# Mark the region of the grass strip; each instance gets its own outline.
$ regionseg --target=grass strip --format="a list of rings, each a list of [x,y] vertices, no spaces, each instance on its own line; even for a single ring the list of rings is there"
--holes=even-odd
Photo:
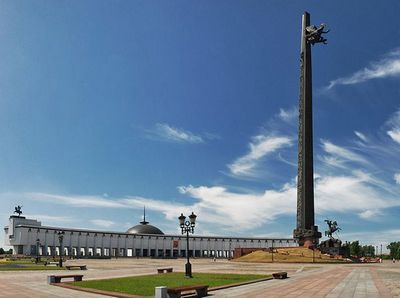
[[[45,266],[43,262],[36,264],[29,259],[23,259],[19,260],[1,260],[0,263],[0,271],[23,271],[30,270],[28,271],[35,270],[65,270],[65,267],[61,268],[57,266]]]
[[[160,274],[152,275],[138,276],[100,280],[93,280],[71,283],[75,286],[98,289],[99,290],[110,291],[129,294],[143,296],[154,296],[154,287],[161,286],[174,287],[190,285],[205,284],[209,285],[209,287],[215,287],[232,284],[235,284],[268,277],[270,275],[253,275],[231,274],[196,273],[194,274],[193,278],[186,278],[183,273],[176,273]]]
[[[32,266],[27,266],[25,267],[18,267],[20,268],[12,267],[0,267],[0,271],[36,271],[45,270],[49,271],[53,270],[64,270],[66,269],[57,267],[41,266],[36,266],[38,267]]]
[[[0,266],[0,271],[27,271],[35,270],[33,271],[40,270],[65,270],[65,268],[63,267],[61,268],[57,266],[49,266],[30,264],[25,264],[11,263],[13,264],[1,265]]]

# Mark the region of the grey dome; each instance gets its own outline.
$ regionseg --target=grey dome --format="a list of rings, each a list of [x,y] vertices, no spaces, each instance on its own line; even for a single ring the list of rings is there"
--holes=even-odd
[[[128,229],[126,233],[135,234],[147,234],[164,235],[164,234],[161,230],[156,227],[152,225],[151,226],[147,220],[146,222],[146,217],[145,206],[144,208],[144,212],[143,219],[140,223],[140,224],[134,226],[129,229]]]
[[[127,233],[136,234],[153,234],[164,235],[164,234],[161,230],[154,226],[146,223],[147,224],[142,224],[136,225],[127,230],[126,234]]]

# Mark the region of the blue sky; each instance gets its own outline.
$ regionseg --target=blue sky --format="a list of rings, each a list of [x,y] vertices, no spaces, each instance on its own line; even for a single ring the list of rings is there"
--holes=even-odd
[[[326,3],[319,1],[0,1],[0,185],[1,221],[5,226],[15,205],[22,205],[25,216],[38,218],[45,225],[124,231],[141,220],[143,204],[146,206],[149,221],[167,233],[178,233],[177,216],[194,211],[198,216],[197,234],[290,237],[295,226],[297,157],[297,110],[299,87],[299,60],[301,16],[305,10],[311,12],[311,24],[327,23],[331,31],[327,36],[329,44],[313,46],[314,143],[316,223],[325,231],[324,219],[336,219],[343,230],[340,235],[345,240],[359,240],[365,244],[380,245],[400,238],[398,219],[400,208],[400,18],[400,2],[394,1],[360,1]]]

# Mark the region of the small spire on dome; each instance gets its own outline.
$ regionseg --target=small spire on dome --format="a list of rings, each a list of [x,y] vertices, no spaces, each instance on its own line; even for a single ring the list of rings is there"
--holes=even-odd
[[[146,218],[145,207],[144,205],[144,210],[143,221],[139,222],[144,225],[145,225],[149,223],[150,222],[146,221]]]

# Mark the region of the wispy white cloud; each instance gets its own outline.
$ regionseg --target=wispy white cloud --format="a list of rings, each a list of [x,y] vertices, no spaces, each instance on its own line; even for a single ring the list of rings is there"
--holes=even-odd
[[[368,138],[362,133],[357,131],[354,131],[355,135],[364,142],[368,142]]]
[[[250,179],[264,177],[268,174],[268,170],[265,170],[267,159],[270,160],[275,157],[277,161],[293,166],[294,162],[283,157],[283,153],[289,153],[286,149],[293,146],[295,139],[294,135],[293,124],[297,123],[298,111],[296,107],[286,109],[280,108],[279,113],[273,115],[273,117],[266,122],[261,129],[260,133],[251,137],[248,145],[248,149],[247,153],[236,158],[232,163],[228,164],[229,174],[237,178]]]
[[[24,196],[39,201],[44,201],[54,203],[65,204],[69,205],[73,207],[89,207],[110,208],[121,208],[126,207],[126,205],[118,201],[102,197],[103,196],[90,196],[68,195],[61,195],[57,194],[41,193],[36,192],[34,193],[28,193]]]
[[[26,217],[31,218],[36,218],[40,220],[40,221],[52,223],[68,223],[76,221],[76,219],[72,217],[62,216],[55,216],[44,214],[25,214]]]
[[[398,129],[395,129],[387,131],[387,133],[392,139],[394,141],[400,144],[400,130]]]
[[[370,210],[366,210],[362,212],[361,212],[358,214],[360,218],[368,220],[373,220],[379,217],[381,217],[382,213],[382,211],[377,209],[368,209]]]
[[[204,141],[203,137],[181,128],[174,127],[166,123],[157,123],[153,129],[146,130],[147,136],[148,138],[153,139],[169,141],[175,142],[186,143],[203,143]]]
[[[188,206],[170,201],[167,204],[165,200],[159,200],[150,198],[146,198],[137,196],[131,196],[120,200],[120,202],[129,207],[134,208],[141,209],[145,205],[147,210],[151,210],[159,212],[163,214],[169,220],[176,220],[177,213],[185,212],[187,213],[192,211]]]
[[[283,155],[279,153],[278,156],[278,160],[286,164],[291,166],[292,167],[296,167],[297,169],[297,163],[292,161],[288,160],[282,156]]]
[[[265,223],[273,221],[277,216],[287,214],[294,214],[296,209],[296,188],[291,185],[286,185],[278,190],[269,190],[259,193],[240,193],[231,191],[224,187],[218,186],[211,187],[203,186],[195,187],[190,185],[185,187],[180,187],[180,192],[189,196],[197,200],[193,207],[197,212],[202,221],[209,223],[218,223],[232,230],[241,231],[249,230],[260,226]]]
[[[369,162],[363,156],[343,147],[336,145],[331,142],[327,140],[321,140],[321,145],[323,149],[325,152],[330,154],[330,156],[326,157],[325,160],[328,163],[342,167],[345,161],[362,163],[365,164],[369,164]]]
[[[298,109],[297,107],[293,107],[293,108],[286,110],[282,108],[281,108],[279,113],[278,116],[281,120],[288,123],[295,123],[298,117]]]
[[[289,147],[293,145],[293,139],[287,136],[274,136],[258,135],[253,137],[251,142],[249,144],[249,152],[245,155],[238,158],[231,164],[228,167],[233,175],[238,176],[251,176],[255,175],[255,170],[261,160],[266,156],[280,149],[285,147]]]
[[[259,193],[242,193],[231,191],[225,187],[217,186],[210,187],[204,186],[195,187],[190,185],[180,188],[180,192],[197,200],[192,208],[198,212],[203,221],[212,224],[217,222],[228,227],[233,231],[243,231],[275,221],[278,217],[288,215],[295,215],[296,207],[297,189],[295,179],[278,189],[269,189]],[[315,199],[316,213],[320,215],[332,214],[332,212],[358,214],[362,219],[373,220],[383,214],[382,209],[400,205],[396,197],[377,186],[373,177],[355,171],[352,175],[318,177],[315,181]]]
[[[142,210],[145,205],[147,209],[157,211],[162,213],[169,219],[175,219],[177,210],[183,210],[188,212],[189,210],[183,205],[170,202],[167,205],[164,200],[157,200],[149,198],[145,198],[138,196],[130,196],[118,198],[109,197],[105,198],[101,195],[97,196],[69,195],[63,195],[51,193],[36,192],[34,193],[29,193],[19,194],[19,197],[32,199],[38,201],[44,201],[48,203],[67,205],[71,207],[81,208],[85,208],[89,207],[94,208],[105,208],[124,209],[129,208]],[[102,222],[95,220],[94,224]],[[52,218],[48,216],[43,218]],[[39,218],[43,217],[38,215]]]
[[[396,184],[400,184],[400,173],[396,173],[394,176],[394,181],[395,179]]]
[[[346,166],[344,161],[343,160],[336,157],[326,155],[320,156],[319,154],[318,159],[321,161],[325,164],[326,164],[333,167],[344,169],[346,169]]]
[[[109,220],[99,219],[94,219],[89,221],[91,222],[91,223],[97,226],[104,227],[104,228],[108,228],[114,225],[116,223],[114,222]]]
[[[386,131],[390,138],[397,143],[400,144],[400,110],[399,110],[393,114],[386,123],[386,125],[388,128],[388,130]]]
[[[315,198],[316,211],[321,213],[332,212],[353,212],[355,211],[364,212],[368,210],[376,210],[400,205],[400,203],[392,194],[388,193],[385,189],[375,186],[376,184],[371,177],[359,175],[356,172],[355,175],[325,176],[317,180],[315,184]]]
[[[331,81],[326,89],[331,89],[337,85],[348,85],[355,84],[367,81],[373,79],[389,77],[400,76],[400,49],[397,49],[384,56],[381,60],[374,62],[370,63],[370,66],[364,68],[348,76],[339,78]]]
[[[335,167],[336,169],[328,168],[324,168],[323,163],[318,165],[321,176],[315,184],[316,202],[316,210],[327,212],[330,207],[332,212],[349,213],[357,214],[361,220],[375,221],[381,219],[386,213],[387,208],[398,207],[400,204],[398,201],[398,190],[392,181],[387,181],[384,172],[395,172],[393,167],[394,161],[398,161],[398,154],[393,154],[394,145],[388,143],[388,138],[382,138],[378,131],[376,138],[372,133],[367,137],[362,133],[356,131],[354,132],[358,139],[352,141],[352,148],[339,146],[329,141],[321,140],[322,148],[327,154],[320,158],[324,163]],[[389,126],[391,131],[399,125],[400,121],[397,113],[385,123],[385,127]],[[339,205],[330,203],[338,200],[342,201]],[[395,182],[397,177],[393,175]],[[388,158],[392,161],[387,162]]]

